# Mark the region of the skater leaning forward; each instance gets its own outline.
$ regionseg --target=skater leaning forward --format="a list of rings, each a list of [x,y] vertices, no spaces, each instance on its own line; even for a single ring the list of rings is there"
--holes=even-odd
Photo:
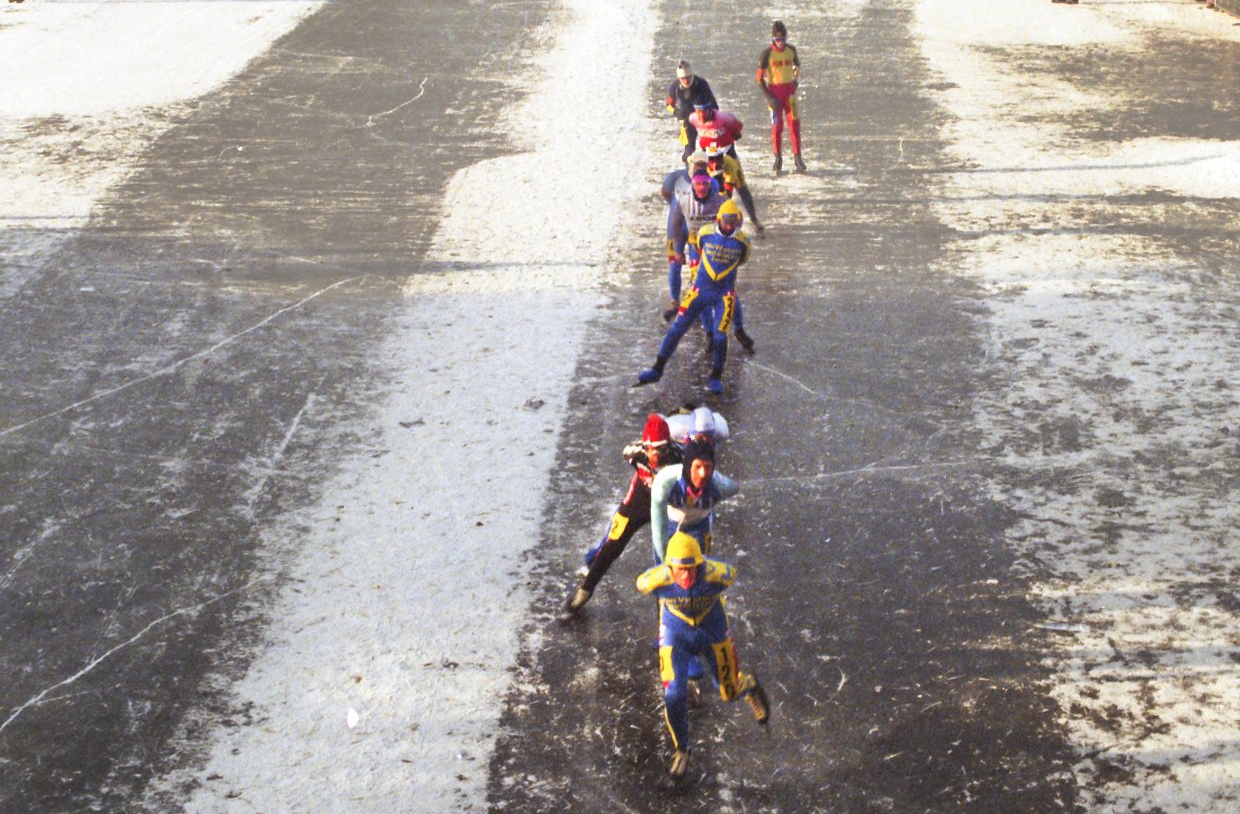
[[[657,473],[665,467],[680,463],[680,447],[673,442],[668,423],[661,415],[650,413],[647,418],[640,441],[626,445],[622,454],[634,470],[627,492],[611,517],[607,532],[584,556],[587,571],[578,587],[565,603],[565,610],[575,614],[589,601],[598,584],[614,562],[621,555],[634,534],[651,521],[651,486]]]
[[[681,160],[686,160],[697,147],[698,133],[688,120],[698,106],[718,109],[718,104],[709,84],[705,78],[695,75],[688,61],[681,58],[676,69],[676,79],[668,86],[665,102],[668,112],[676,117],[679,122],[679,138],[683,149]]]
[[[722,374],[727,354],[727,336],[735,320],[737,338],[750,350],[753,343],[741,326],[736,290],[737,270],[748,259],[749,241],[740,228],[743,220],[741,211],[734,201],[726,200],[719,206],[715,224],[701,227],[696,236],[690,238],[690,265],[696,267],[693,287],[680,301],[676,314],[661,343],[653,366],[639,373],[635,387],[659,381],[663,377],[664,368],[686,331],[703,314],[708,314],[711,325],[712,365],[707,384],[708,391],[717,394],[723,393]]]
[[[565,602],[565,611],[574,615],[589,602],[597,586],[637,532],[652,521],[652,487],[660,471],[672,468],[679,474],[683,450],[688,448],[696,460],[704,446],[711,456],[709,471],[713,474],[713,452],[715,444],[728,438],[729,428],[725,417],[703,406],[691,407],[667,416],[652,413],[647,416],[640,440],[627,444],[621,453],[634,471],[623,498],[612,514],[605,533],[585,554],[585,572],[580,582]],[[655,546],[658,553],[665,546],[668,526],[676,527],[668,513],[683,519],[684,489],[692,484],[679,484],[677,490],[672,488],[677,478],[673,479],[660,487],[658,527],[662,530],[662,546]],[[734,482],[720,475],[706,502],[713,506],[713,498],[735,493],[738,488]],[[702,481],[703,463],[697,463],[699,485]],[[701,527],[709,529],[709,518]],[[661,562],[661,555],[656,555],[656,562]],[[674,505],[669,509],[669,499]]]
[[[740,671],[735,647],[721,595],[735,581],[736,567],[703,556],[697,540],[687,533],[677,531],[668,542],[665,562],[642,573],[636,581],[640,593],[656,595],[660,606],[659,669],[664,691],[665,718],[674,751],[668,773],[679,780],[687,769],[690,747],[688,727],[688,682],[691,661],[700,660],[718,687],[722,700],[730,702],[744,697],[759,724],[765,724],[769,717],[769,702],[757,677]]]
[[[668,465],[656,476],[651,486],[650,515],[652,548],[655,562],[663,564],[670,538],[679,532],[688,534],[696,539],[701,550],[707,553],[711,551],[715,507],[723,501],[735,496],[739,491],[738,482],[715,470],[715,448],[713,440],[693,439],[686,444],[681,454],[682,463]]]

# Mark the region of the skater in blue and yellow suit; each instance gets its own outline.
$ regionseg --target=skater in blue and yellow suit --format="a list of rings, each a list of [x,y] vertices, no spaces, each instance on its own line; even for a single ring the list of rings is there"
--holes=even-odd
[[[665,720],[673,742],[674,752],[669,772],[673,778],[681,779],[687,767],[689,753],[687,680],[690,660],[701,659],[716,682],[722,699],[729,702],[744,697],[759,724],[765,724],[769,716],[769,702],[757,677],[740,671],[735,647],[721,595],[735,581],[736,567],[703,556],[697,540],[689,534],[678,532],[669,540],[664,563],[642,573],[637,580],[637,589],[644,594],[653,594],[658,598],[660,609],[659,663],[664,692]]]
[[[660,380],[666,363],[689,328],[705,310],[713,316],[712,368],[708,381],[708,389],[715,394],[723,392],[721,377],[727,353],[727,336],[735,315],[737,270],[748,258],[749,242],[741,228],[743,217],[735,202],[729,200],[720,205],[715,223],[702,226],[690,241],[691,259],[697,260],[694,284],[681,300],[675,320],[670,325],[660,346],[654,365],[639,374],[635,387]]]

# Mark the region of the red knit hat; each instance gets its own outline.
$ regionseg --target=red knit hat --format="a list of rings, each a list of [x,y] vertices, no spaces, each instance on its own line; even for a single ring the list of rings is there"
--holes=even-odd
[[[666,421],[659,415],[655,413],[650,413],[647,418],[642,435],[642,441],[647,444],[655,445],[668,443],[671,439],[670,429]]]

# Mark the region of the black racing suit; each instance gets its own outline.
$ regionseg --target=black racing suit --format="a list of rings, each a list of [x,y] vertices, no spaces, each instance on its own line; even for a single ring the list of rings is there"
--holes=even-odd
[[[689,117],[694,111],[697,104],[704,104],[716,110],[720,109],[718,103],[706,79],[696,74],[688,87],[681,86],[679,79],[675,80],[669,85],[665,102],[667,106],[673,108],[673,114],[680,122],[682,129],[682,137],[686,139],[682,159],[685,160],[697,147],[697,130],[687,122]]]
[[[581,584],[582,588],[592,592],[615,560],[619,557],[635,533],[650,522],[651,496],[651,486],[655,473],[650,467],[641,441],[626,446],[623,453],[625,458],[635,470],[626,495],[613,514],[606,535],[586,556],[588,571]],[[680,449],[672,442],[660,457],[660,468],[681,462]]]

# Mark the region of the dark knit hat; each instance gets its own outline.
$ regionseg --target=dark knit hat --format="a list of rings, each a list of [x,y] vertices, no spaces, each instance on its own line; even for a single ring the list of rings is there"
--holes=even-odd
[[[690,441],[686,444],[682,458],[683,462],[684,472],[687,477],[694,461],[698,459],[708,460],[713,463],[715,458],[715,452],[713,444],[703,440],[697,439]]]

